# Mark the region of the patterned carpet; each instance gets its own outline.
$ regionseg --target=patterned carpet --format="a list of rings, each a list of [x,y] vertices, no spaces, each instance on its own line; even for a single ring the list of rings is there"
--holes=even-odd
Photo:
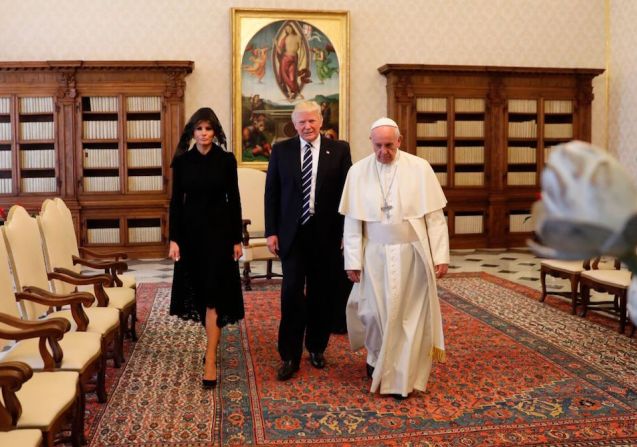
[[[279,307],[277,290],[254,291],[245,295],[247,318],[239,325],[224,329],[220,355],[220,386],[212,392],[200,389],[201,359],[205,339],[201,327],[168,316],[169,284],[143,284],[138,292],[141,318],[140,339],[129,351],[128,362],[119,370],[109,369],[110,390],[108,406],[89,403],[90,421],[87,431],[90,446],[181,446],[238,445],[280,446],[285,445],[356,446],[626,446],[637,445],[637,341],[615,333],[615,322],[593,315],[593,321],[570,315],[560,300],[547,300],[548,304],[538,303],[538,291],[483,273],[450,275],[439,283],[447,346],[447,363],[435,365],[426,393],[416,392],[404,401],[368,394],[364,352],[350,352],[346,336],[334,336],[326,353],[328,365],[323,371],[312,368],[304,357],[299,374],[288,382],[277,382],[274,376],[279,360],[275,349]]]

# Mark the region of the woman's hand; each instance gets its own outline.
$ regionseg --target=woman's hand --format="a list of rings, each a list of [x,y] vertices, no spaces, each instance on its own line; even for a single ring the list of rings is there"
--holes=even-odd
[[[237,261],[242,257],[243,253],[242,249],[242,245],[240,242],[239,244],[235,244],[233,248],[233,257],[234,261]]]
[[[180,249],[177,243],[173,241],[170,241],[168,257],[176,262],[180,260]]]

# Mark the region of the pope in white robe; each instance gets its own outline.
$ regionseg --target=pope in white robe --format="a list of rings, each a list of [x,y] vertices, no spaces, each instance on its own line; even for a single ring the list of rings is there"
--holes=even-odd
[[[372,125],[371,137],[374,153],[354,164],[349,170],[339,209],[345,217],[343,244],[345,267],[349,278],[355,283],[349,298],[347,309],[348,332],[352,349],[366,348],[368,369],[372,379],[370,391],[393,395],[397,398],[406,397],[414,390],[425,390],[434,360],[444,361],[445,351],[441,314],[435,279],[447,273],[449,259],[448,231],[443,209],[447,202],[441,187],[429,163],[423,159],[399,150],[401,139],[397,124],[389,118],[381,118]]]

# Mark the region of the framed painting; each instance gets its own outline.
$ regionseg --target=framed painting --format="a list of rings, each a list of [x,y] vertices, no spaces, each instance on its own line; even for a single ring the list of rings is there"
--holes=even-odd
[[[247,9],[232,8],[232,18],[233,142],[238,165],[266,169],[273,143],[297,135],[291,120],[291,112],[298,101],[313,100],[320,104],[323,118],[322,136],[327,138],[348,139],[349,45],[349,11],[331,11]]]

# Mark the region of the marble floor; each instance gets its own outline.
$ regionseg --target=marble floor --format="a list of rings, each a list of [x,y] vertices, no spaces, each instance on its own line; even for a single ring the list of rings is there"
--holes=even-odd
[[[526,248],[504,250],[500,249],[484,249],[452,250],[449,272],[486,272],[541,291],[540,276],[540,259],[535,256]],[[149,282],[172,282],[173,262],[168,259],[145,259],[143,260],[128,260],[129,272],[135,275],[138,283]],[[547,291],[570,291],[570,286],[567,280],[547,276]],[[254,262],[251,267],[254,273],[263,273],[265,269],[265,262]],[[608,299],[608,295],[604,296],[593,291],[591,295],[591,301],[603,300]],[[275,263],[274,271],[280,272],[280,266]],[[566,297],[562,299],[569,301]]]
[[[540,289],[539,272],[539,260],[529,250],[522,248],[511,250],[452,250],[451,257],[450,272],[473,272],[484,271],[521,284]],[[135,274],[138,282],[169,282],[172,278],[172,261],[165,259],[151,259],[147,260],[129,260],[130,273]],[[547,280],[548,286],[560,291],[566,284],[566,281],[551,278]],[[252,264],[252,269],[256,272],[264,271],[264,263],[257,262]],[[274,270],[280,272],[280,266],[275,265]]]

